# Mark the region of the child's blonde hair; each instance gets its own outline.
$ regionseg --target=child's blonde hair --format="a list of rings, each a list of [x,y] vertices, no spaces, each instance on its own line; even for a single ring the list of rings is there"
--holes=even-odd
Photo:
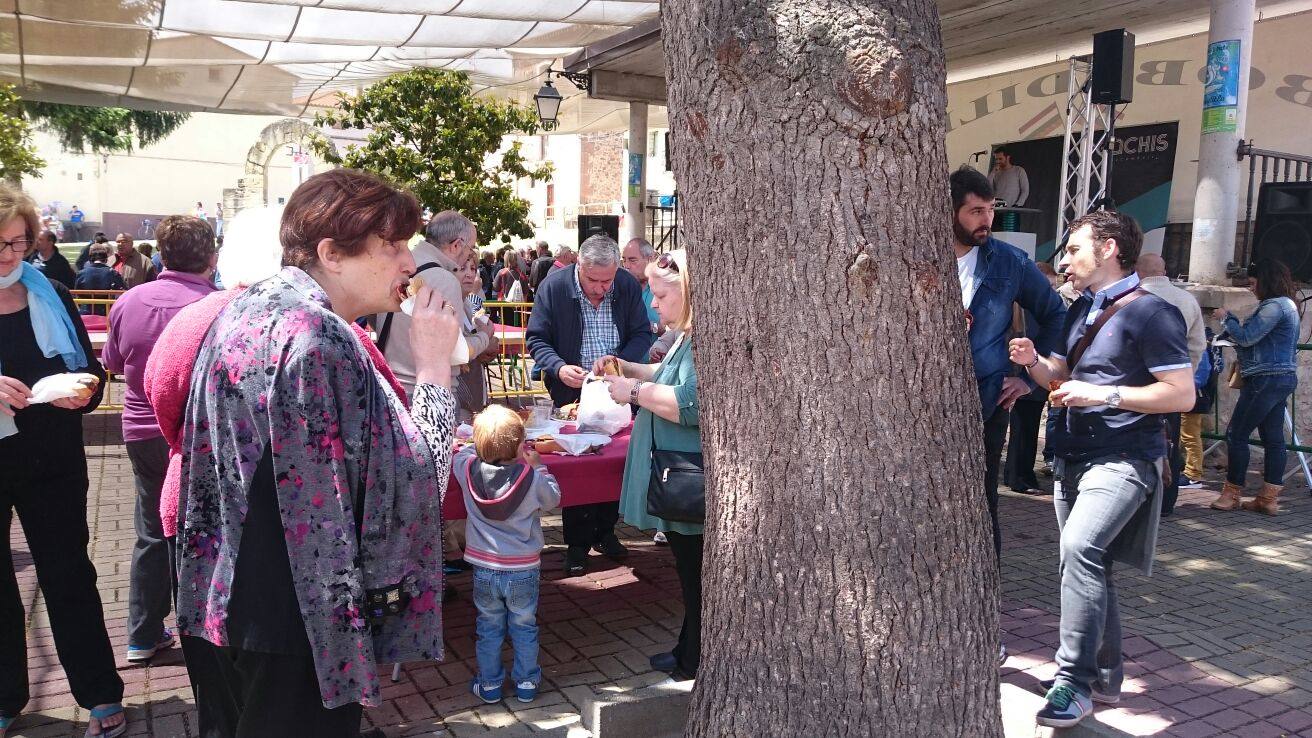
[[[475,449],[480,460],[489,463],[502,463],[514,460],[518,455],[525,438],[525,430],[523,421],[517,413],[502,405],[491,405],[475,417],[473,424],[474,432],[473,436]]]

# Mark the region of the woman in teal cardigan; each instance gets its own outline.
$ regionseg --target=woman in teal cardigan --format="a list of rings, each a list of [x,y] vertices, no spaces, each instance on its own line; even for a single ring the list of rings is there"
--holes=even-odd
[[[655,529],[665,533],[674,556],[686,612],[678,641],[671,651],[650,656],[653,669],[670,673],[676,679],[694,679],[700,660],[701,581],[703,525],[662,520],[646,513],[653,449],[701,453],[701,444],[698,415],[697,380],[693,364],[690,289],[685,252],[678,251],[663,255],[647,267],[648,282],[653,294],[653,305],[668,328],[682,333],[661,364],[644,364],[619,361],[624,377],[605,377],[616,402],[629,402],[639,408],[631,435],[619,508],[626,523],[645,530]],[[608,357],[603,357],[592,370],[599,375]]]

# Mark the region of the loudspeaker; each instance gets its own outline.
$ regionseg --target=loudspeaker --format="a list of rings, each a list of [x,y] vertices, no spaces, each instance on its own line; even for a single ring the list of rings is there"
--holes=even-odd
[[[1312,282],[1312,182],[1269,182],[1261,184],[1252,251],[1252,259],[1272,258],[1284,263],[1298,282]]]
[[[616,215],[578,215],[578,241],[580,245],[590,236],[603,233],[609,236],[618,243],[619,237],[619,225],[620,217]]]
[[[1121,104],[1133,102],[1135,36],[1123,29],[1115,29],[1094,34],[1092,67],[1090,79],[1092,91],[1092,101],[1096,104]]]

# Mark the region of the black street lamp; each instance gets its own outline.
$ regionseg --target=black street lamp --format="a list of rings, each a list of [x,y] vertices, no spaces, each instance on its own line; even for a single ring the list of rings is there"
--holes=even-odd
[[[555,88],[549,77],[534,97],[536,106],[542,129],[548,131],[555,130],[558,126],[557,118],[563,98]]]

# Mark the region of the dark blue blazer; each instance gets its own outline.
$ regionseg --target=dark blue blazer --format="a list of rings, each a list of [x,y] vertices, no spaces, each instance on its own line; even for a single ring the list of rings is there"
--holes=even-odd
[[[559,406],[579,401],[580,391],[560,383],[557,372],[565,365],[578,365],[581,359],[582,317],[575,293],[575,275],[577,264],[553,272],[542,281],[537,290],[526,334],[527,347],[537,367],[542,370],[545,384],[555,405]],[[654,337],[642,298],[642,289],[637,280],[623,269],[618,269],[612,288],[612,317],[618,330],[619,342],[615,355],[621,359],[632,362],[646,362]],[[587,372],[592,367],[581,367]]]

